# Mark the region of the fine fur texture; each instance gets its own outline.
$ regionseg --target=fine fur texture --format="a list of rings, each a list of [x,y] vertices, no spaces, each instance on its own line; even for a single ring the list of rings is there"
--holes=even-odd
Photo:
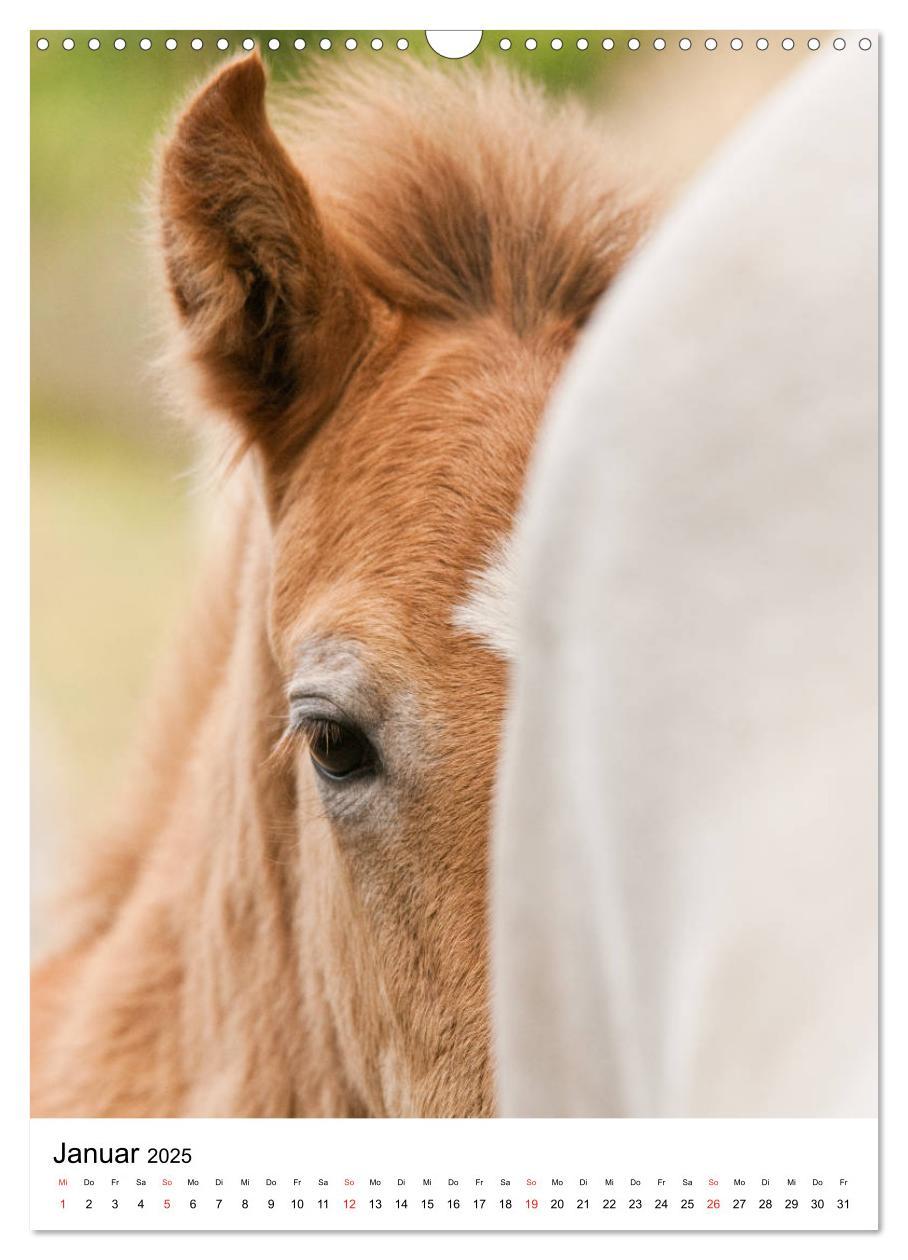
[[[33,993],[33,1114],[66,1116],[490,1115],[495,1108],[487,997],[486,853],[506,664],[451,622],[499,539],[509,537],[539,419],[553,382],[583,322],[638,238],[643,216],[624,189],[591,122],[504,73],[413,68],[404,73],[343,73],[284,104],[281,142],[266,117],[264,69],[256,56],[231,63],[188,104],[161,159],[159,237],[183,353],[193,368],[199,401],[225,414],[241,445],[198,597],[151,713],[143,764],[114,827],[71,896],[82,920],[74,941],[36,970]],[[353,725],[376,753],[375,771],[340,784],[317,774],[301,733],[300,709]]]

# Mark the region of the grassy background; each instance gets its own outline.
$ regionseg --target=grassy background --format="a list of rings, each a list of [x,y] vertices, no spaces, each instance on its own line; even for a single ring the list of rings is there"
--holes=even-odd
[[[101,49],[88,49],[89,32],[75,32],[75,49],[63,51],[61,33],[35,31],[32,36],[31,178],[32,182],[32,656],[35,815],[57,831],[84,830],[102,814],[141,710],[141,700],[163,638],[185,599],[192,574],[194,505],[183,474],[191,458],[186,437],[164,407],[154,366],[156,291],[143,212],[156,142],[191,87],[253,37],[279,82],[317,59],[341,57],[434,57],[421,32],[381,33],[385,47],[376,53],[368,45],[375,32],[354,32],[359,47],[351,54],[334,33],[330,52],[317,47],[324,32],[201,32],[205,48],[193,51],[188,32],[148,32],[153,48],[140,51],[137,32],[125,32],[126,49],[113,49],[114,32],[100,32]],[[499,32],[487,32],[475,59],[502,57],[543,80],[554,93],[578,92],[610,116],[631,150],[659,136],[662,168],[687,171],[781,71],[770,56],[736,57],[723,46],[715,55],[627,50],[628,33],[612,33],[616,47],[604,53],[601,32],[585,32],[591,47],[577,51],[577,31],[564,34],[564,48],[551,49],[549,31],[530,52],[520,32],[509,32],[511,51],[498,51]],[[215,49],[218,34],[230,40],[228,53]],[[304,53],[291,46],[297,35],[307,40]],[[36,49],[40,34],[51,40],[46,52]],[[395,47],[402,33],[410,43],[405,53]],[[272,53],[266,43],[276,35],[282,48]],[[167,51],[163,43],[171,33],[179,46]]]

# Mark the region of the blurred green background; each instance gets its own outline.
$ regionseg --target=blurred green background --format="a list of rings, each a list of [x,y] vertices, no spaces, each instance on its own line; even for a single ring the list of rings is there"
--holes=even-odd
[[[93,826],[106,811],[162,644],[187,595],[193,569],[195,521],[204,504],[191,490],[192,445],[164,403],[156,366],[158,285],[152,261],[153,225],[145,211],[156,143],[191,88],[251,38],[262,51],[277,83],[334,57],[435,58],[422,32],[122,32],[125,48],[113,47],[118,32],[97,32],[100,48],[88,47],[94,32],[33,32],[31,38],[32,459],[31,463],[33,798],[38,824],[69,834]],[[583,94],[624,153],[648,165],[668,190],[680,183],[731,125],[794,63],[795,56],[734,54],[723,36],[715,54],[679,52],[676,39],[659,52],[644,32],[637,52],[628,49],[629,32],[565,32],[561,48],[551,46],[557,32],[537,33],[537,47],[526,48],[527,32],[487,32],[473,60],[503,58],[545,82],[552,91]],[[150,49],[139,48],[140,34],[151,40]]]

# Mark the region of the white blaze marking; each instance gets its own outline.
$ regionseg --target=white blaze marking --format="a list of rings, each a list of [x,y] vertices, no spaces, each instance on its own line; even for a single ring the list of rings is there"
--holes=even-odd
[[[475,574],[471,580],[467,599],[453,609],[451,620],[454,627],[476,637],[487,647],[507,660],[515,660],[517,653],[517,583],[515,549],[512,536],[497,543],[484,570]]]

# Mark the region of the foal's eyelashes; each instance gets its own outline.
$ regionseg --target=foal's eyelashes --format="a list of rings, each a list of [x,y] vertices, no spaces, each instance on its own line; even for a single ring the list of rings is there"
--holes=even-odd
[[[357,723],[331,701],[319,696],[290,694],[290,719],[284,739],[301,736],[305,739],[314,769],[323,778],[335,783],[344,782],[375,774],[379,768],[379,760],[375,747]]]
[[[377,770],[377,759],[373,748],[366,736],[356,728],[331,719],[315,717],[305,717],[300,719],[298,727],[307,738],[312,765],[321,776],[335,782],[373,773]]]

